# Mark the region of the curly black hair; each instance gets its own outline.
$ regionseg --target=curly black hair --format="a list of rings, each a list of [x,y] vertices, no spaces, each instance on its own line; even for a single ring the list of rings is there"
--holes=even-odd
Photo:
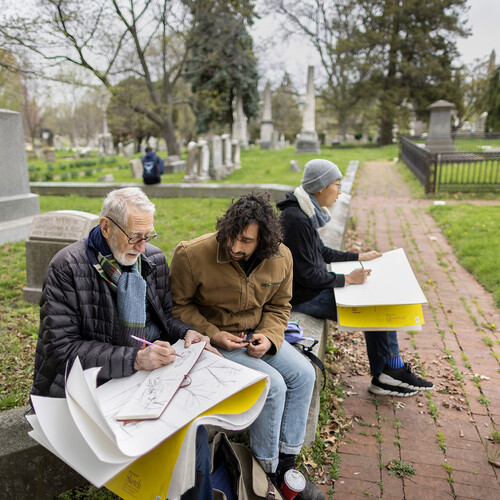
[[[254,192],[244,195],[231,205],[222,217],[218,218],[216,224],[217,234],[216,239],[223,248],[227,248],[227,244],[237,239],[237,238],[250,223],[257,223],[259,227],[258,245],[254,253],[257,258],[262,259],[273,257],[278,253],[279,246],[283,239],[283,233],[280,219],[270,202],[270,194],[266,191],[261,192]]]

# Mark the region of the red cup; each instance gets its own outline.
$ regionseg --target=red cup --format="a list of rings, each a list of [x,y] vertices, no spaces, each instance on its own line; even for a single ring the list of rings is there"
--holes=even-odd
[[[294,469],[290,469],[285,473],[283,482],[280,487],[280,490],[285,500],[292,500],[299,493],[305,489],[306,483],[306,479],[298,470]]]

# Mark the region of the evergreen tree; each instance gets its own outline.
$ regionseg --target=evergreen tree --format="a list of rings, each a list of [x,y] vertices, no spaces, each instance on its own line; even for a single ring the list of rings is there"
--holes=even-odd
[[[380,111],[380,144],[390,144],[393,138],[393,127],[396,121],[399,107],[406,98],[411,103],[418,117],[426,115],[427,106],[438,99],[444,99],[458,104],[461,100],[460,89],[455,85],[452,61],[458,55],[453,35],[463,36],[467,34],[460,21],[460,11],[466,6],[466,0],[428,0],[424,2],[413,0],[362,0],[364,32],[364,36],[367,44],[374,53],[376,62],[372,76],[372,81],[377,84],[379,91]]]
[[[489,132],[500,132],[500,67],[499,65],[491,77],[490,82],[488,96],[488,114],[486,122],[486,130]]]
[[[302,123],[302,116],[297,99],[297,93],[294,87],[289,74],[285,72],[282,80],[278,88],[272,94],[271,100],[272,102],[272,116],[274,124],[274,129],[278,131],[280,134],[284,134],[286,139],[293,142],[301,129]]]
[[[195,110],[197,130],[201,132],[207,132],[212,124],[219,124],[219,128],[231,127],[233,120],[233,107],[236,94],[241,95],[245,114],[249,119],[258,115],[258,75],[255,57],[253,53],[253,41],[246,28],[252,24],[253,7],[249,1],[238,2],[211,0],[184,1],[189,6],[193,18],[192,27],[189,34],[189,42],[190,50],[183,77],[191,84],[196,99]]]

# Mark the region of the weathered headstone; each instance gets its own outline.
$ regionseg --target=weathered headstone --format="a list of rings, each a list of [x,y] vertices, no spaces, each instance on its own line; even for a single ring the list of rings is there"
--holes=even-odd
[[[182,160],[180,156],[176,155],[172,155],[165,158],[162,158],[164,163],[165,169],[165,174],[172,173],[176,173],[186,169],[186,161]]]
[[[0,244],[10,241],[18,241],[26,238],[30,228],[33,217],[39,213],[39,196],[31,193],[27,166],[21,115],[13,111],[0,109],[0,156],[2,160],[0,164]]]
[[[205,181],[210,179],[209,171],[210,167],[210,152],[207,141],[203,139],[198,141],[199,155],[200,160],[199,167],[199,181]]]
[[[197,144],[194,140],[188,143],[187,150],[187,157],[186,174],[183,180],[185,182],[199,182],[199,149]]]
[[[142,177],[143,169],[142,163],[141,159],[137,158],[135,158],[130,160],[129,165],[131,170],[132,176],[134,179]]]
[[[291,160],[290,163],[290,171],[293,172],[301,172],[301,168],[299,164],[296,160]]]
[[[223,149],[222,142],[220,136],[216,135],[211,137],[209,141],[210,157],[210,166],[209,173],[211,178],[215,180],[220,180],[224,178],[226,174],[225,169],[223,162]]]
[[[223,160],[227,175],[228,174],[233,173],[234,167],[232,160],[232,149],[231,138],[229,134],[222,134],[221,138],[223,142]]]
[[[301,132],[297,137],[295,153],[309,153],[320,154],[320,147],[317,134],[315,128],[315,103],[314,80],[314,66],[309,66],[308,69],[307,90],[303,113],[303,123]]]
[[[426,148],[433,153],[446,152],[455,152],[456,148],[451,137],[451,112],[455,108],[454,104],[444,100],[440,100],[427,107],[430,111],[430,116],[429,133],[426,142]]]
[[[270,82],[268,81],[265,88],[264,92],[264,96],[263,117],[261,123],[260,136],[260,140],[259,145],[261,149],[273,149],[273,135],[274,129],[272,117],[271,95]]]
[[[243,108],[243,101],[241,96],[237,93],[233,115],[232,135],[233,139],[238,141],[241,148],[248,149],[249,145],[248,143],[247,124],[247,118],[244,113]]]
[[[108,173],[103,176],[99,178],[98,177],[98,182],[114,182],[114,177],[112,173]]]
[[[241,151],[239,142],[233,140],[232,143],[232,162],[235,170],[236,169],[240,169],[241,167],[241,162],[240,157]]]
[[[88,235],[89,231],[99,223],[99,216],[85,212],[69,210],[61,210],[37,215],[33,219],[28,237],[25,242],[26,254],[26,264],[27,284],[23,291],[23,299],[33,303],[38,303],[48,266],[53,256],[60,250],[69,244]]]

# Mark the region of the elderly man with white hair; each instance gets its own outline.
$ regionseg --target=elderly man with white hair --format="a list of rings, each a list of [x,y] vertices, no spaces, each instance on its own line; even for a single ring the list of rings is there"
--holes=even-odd
[[[157,235],[154,229],[155,206],[139,188],[131,187],[111,191],[103,202],[99,224],[91,230],[87,237],[66,247],[57,253],[49,264],[40,302],[40,326],[35,358],[34,381],[31,394],[52,397],[65,397],[65,374],[78,356],[83,368],[100,367],[98,378],[99,385],[114,378],[128,377],[139,370],[153,370],[175,361],[175,352],[171,345],[180,339],[184,339],[186,347],[195,342],[206,341],[208,349],[212,349],[208,338],[195,331],[191,326],[173,317],[168,264],[161,250],[150,243]],[[199,427],[197,437],[196,484],[180,498],[212,498],[208,441],[204,427]],[[134,339],[132,335],[152,343],[143,349],[144,344]]]
[[[358,268],[346,275],[329,272],[327,268],[328,263],[340,261],[368,261],[381,256],[381,253],[374,251],[359,253],[340,251],[324,246],[317,230],[330,220],[330,215],[327,207],[332,207],[341,192],[341,181],[342,175],[336,164],[324,159],[313,159],[305,165],[301,185],[277,204],[284,227],[284,242],[291,251],[293,258],[293,276],[292,311],[298,311],[315,317],[337,321],[337,315],[334,288],[362,284],[371,271],[367,268]],[[416,395],[419,390],[430,390],[434,385],[413,373],[409,364],[403,362],[400,353],[396,331],[384,331],[372,332],[368,331],[364,334],[372,377],[371,383],[368,389],[372,394],[406,397]]]

